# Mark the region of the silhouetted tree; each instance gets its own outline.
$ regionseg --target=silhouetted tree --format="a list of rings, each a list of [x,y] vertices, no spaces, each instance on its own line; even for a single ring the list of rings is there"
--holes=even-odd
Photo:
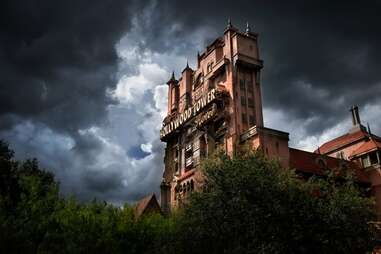
[[[277,162],[269,161],[261,154],[249,152],[231,159],[223,155],[208,160],[203,166],[205,178],[204,190],[191,195],[189,200],[184,203],[184,207],[168,218],[158,213],[136,218],[133,208],[126,204],[121,208],[99,201],[79,202],[72,198],[59,197],[58,184],[54,178],[53,174],[41,169],[35,159],[17,162],[7,144],[0,140],[0,253],[164,253],[168,254],[175,253],[364,253],[374,246],[374,231],[366,224],[374,218],[371,199],[363,197],[352,181],[343,179],[338,181],[332,176],[303,181],[293,171],[282,169]]]
[[[367,223],[375,218],[373,211],[373,200],[363,197],[352,181],[340,181],[339,185],[327,178],[315,178],[308,181],[302,180],[292,171],[281,168],[277,162],[269,161],[260,153],[249,152],[242,155],[238,155],[231,159],[224,155],[207,161],[204,166],[205,183],[203,192],[193,194],[185,206],[181,221],[182,253],[364,253],[371,250],[374,246],[374,233]]]
[[[21,253],[35,253],[37,252],[47,233],[52,216],[59,198],[58,193],[58,184],[56,183],[52,174],[39,168],[39,166],[36,159],[26,161],[20,164],[14,160],[13,153],[4,142],[0,141],[0,175],[1,179],[0,190],[0,249],[2,253],[16,252]]]

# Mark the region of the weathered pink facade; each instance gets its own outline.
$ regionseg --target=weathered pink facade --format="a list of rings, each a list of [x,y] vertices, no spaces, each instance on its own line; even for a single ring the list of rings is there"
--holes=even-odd
[[[257,149],[263,149],[271,158],[279,158],[284,165],[288,166],[288,133],[273,130],[263,127],[260,74],[264,62],[260,58],[258,47],[258,35],[250,31],[248,26],[245,32],[241,32],[229,24],[222,36],[209,45],[203,53],[197,56],[197,67],[194,71],[187,64],[178,81],[173,75],[168,82],[168,113],[163,122],[163,127],[161,131],[161,140],[167,143],[165,158],[165,167],[161,189],[161,203],[163,210],[167,212],[185,197],[189,191],[199,188],[200,182],[198,168],[201,160],[218,149],[224,150],[228,154],[232,156],[238,144],[247,142]]]
[[[239,145],[248,144],[253,149],[261,149],[269,158],[279,160],[283,167],[296,169],[296,171],[305,174],[322,174],[326,169],[335,170],[344,170],[349,167],[354,168],[359,182],[365,185],[371,183],[379,205],[381,204],[380,171],[379,149],[364,152],[364,146],[370,139],[380,143],[379,137],[369,134],[361,124],[357,108],[352,109],[354,126],[348,135],[324,144],[314,153],[293,149],[288,146],[289,133],[263,127],[263,118],[260,74],[263,67],[258,48],[258,35],[250,31],[248,26],[245,32],[240,32],[229,23],[222,36],[209,45],[203,53],[197,55],[197,67],[194,71],[187,64],[177,81],[174,74],[168,82],[168,111],[160,133],[161,140],[166,143],[165,157],[164,161],[165,165],[161,187],[161,208],[167,213],[186,197],[188,193],[198,189],[202,183],[202,177],[199,170],[200,161],[218,149],[225,151],[228,155],[232,155]],[[375,151],[378,157],[377,163],[365,166],[363,162],[364,158]]]

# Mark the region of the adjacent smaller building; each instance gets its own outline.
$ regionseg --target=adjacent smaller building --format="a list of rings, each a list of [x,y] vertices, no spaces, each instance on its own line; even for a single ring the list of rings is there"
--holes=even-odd
[[[134,207],[135,217],[138,218],[142,216],[147,215],[154,213],[161,213],[161,209],[156,197],[153,193],[149,195],[140,200],[136,203]]]
[[[321,145],[314,153],[320,154],[350,162],[352,168],[357,168],[357,172],[365,176],[370,184],[371,190],[376,199],[377,210],[381,215],[381,137],[378,136],[372,133],[368,124],[368,128],[362,125],[360,118],[359,110],[357,106],[352,106],[351,111],[353,127],[346,133]]]

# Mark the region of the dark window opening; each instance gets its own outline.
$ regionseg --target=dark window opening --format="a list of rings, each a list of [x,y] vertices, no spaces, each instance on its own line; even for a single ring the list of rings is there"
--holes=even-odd
[[[246,106],[246,100],[245,96],[241,96],[241,104],[242,106]]]
[[[363,167],[369,167],[371,165],[370,162],[368,155],[367,155],[363,157],[362,158],[362,163]]]
[[[242,113],[242,123],[245,124],[247,123],[247,119],[246,114]]]
[[[247,88],[249,93],[253,93],[254,91],[252,84],[249,80],[247,83]]]
[[[254,115],[250,115],[249,120],[249,122],[250,126],[256,125],[255,124],[255,119]]]
[[[254,100],[250,98],[248,98],[248,107],[253,108],[254,108]]]
[[[245,80],[241,79],[240,80],[240,89],[244,91],[246,87],[245,86]]]
[[[370,160],[371,165],[380,163],[378,161],[378,160],[376,152],[373,152],[369,154]]]
[[[175,164],[175,172],[178,173],[179,173],[180,167],[179,168],[179,164],[177,161]]]

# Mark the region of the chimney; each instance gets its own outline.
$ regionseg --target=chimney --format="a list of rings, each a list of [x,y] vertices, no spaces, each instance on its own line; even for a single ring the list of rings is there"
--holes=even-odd
[[[357,105],[353,105],[350,110],[351,112],[352,117],[352,121],[353,125],[349,132],[349,133],[353,133],[361,130],[366,132],[366,130],[365,126],[362,125],[361,122],[359,114],[359,110]]]
[[[361,122],[359,114],[359,110],[357,105],[355,105],[350,109],[352,116],[352,121],[354,126],[361,125]]]
[[[197,55],[197,68],[200,68],[200,54],[198,50]]]

